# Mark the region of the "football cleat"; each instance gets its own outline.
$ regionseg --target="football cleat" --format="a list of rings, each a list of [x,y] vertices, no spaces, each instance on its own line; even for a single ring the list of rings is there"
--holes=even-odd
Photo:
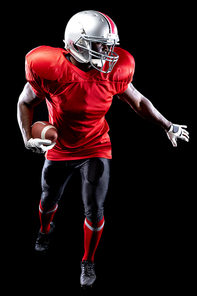
[[[96,280],[95,267],[95,263],[90,260],[85,261],[81,262],[81,272],[80,281],[81,287],[85,288],[86,287],[91,287],[95,281]]]
[[[43,252],[47,250],[48,248],[51,236],[52,233],[55,227],[54,223],[52,221],[50,225],[50,230],[48,234],[44,234],[39,230],[38,236],[36,240],[35,246],[35,250],[41,252]]]

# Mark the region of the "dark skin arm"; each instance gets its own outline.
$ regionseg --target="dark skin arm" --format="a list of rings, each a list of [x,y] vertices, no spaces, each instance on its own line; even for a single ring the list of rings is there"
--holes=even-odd
[[[17,106],[17,116],[18,122],[23,138],[25,145],[29,139],[32,138],[31,132],[31,128],[33,117],[34,107],[39,104],[42,100],[43,99],[38,98],[33,91],[29,83],[26,83],[26,84],[19,98]]]
[[[166,130],[167,132],[172,124],[172,123],[165,118],[153,105],[152,103],[137,90],[135,88],[132,84],[129,84],[129,86],[126,91],[122,94],[118,95],[118,96],[130,105],[134,111],[145,119],[150,121],[160,126]]]

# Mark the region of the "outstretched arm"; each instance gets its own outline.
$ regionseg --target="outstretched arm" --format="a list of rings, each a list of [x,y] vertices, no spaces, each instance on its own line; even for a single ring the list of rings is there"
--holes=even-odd
[[[172,123],[165,118],[153,105],[149,100],[145,97],[130,83],[128,88],[127,89],[123,94],[119,95],[118,95],[122,100],[126,102],[132,107],[134,111],[147,120],[151,121],[159,125],[165,129],[167,132],[172,124]]]
[[[185,129],[184,131],[183,127],[186,128],[186,126],[174,125],[161,114],[146,97],[145,97],[131,84],[130,83],[126,91],[122,94],[118,95],[122,100],[126,102],[132,107],[135,112],[147,120],[151,121],[156,124],[157,124],[163,128],[167,133],[168,137],[172,143],[172,144],[176,148],[177,144],[176,142],[177,138],[180,138],[188,142],[189,140],[189,134]]]

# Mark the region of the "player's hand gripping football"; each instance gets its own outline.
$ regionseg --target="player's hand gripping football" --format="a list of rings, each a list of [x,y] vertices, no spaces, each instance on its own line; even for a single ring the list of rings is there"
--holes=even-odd
[[[38,138],[32,139],[34,138],[32,138],[28,140],[25,146],[27,149],[32,151],[33,152],[40,154],[42,154],[51,149],[55,146],[56,142],[52,143],[52,141],[48,140],[42,140]]]
[[[187,142],[189,142],[189,132],[184,128],[188,128],[187,127],[186,125],[182,125],[172,124],[168,132],[167,131],[167,135],[169,139],[174,147],[177,147],[177,139],[181,139]]]

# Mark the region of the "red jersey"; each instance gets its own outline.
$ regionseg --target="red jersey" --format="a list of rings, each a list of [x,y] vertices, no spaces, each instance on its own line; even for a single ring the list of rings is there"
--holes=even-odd
[[[96,157],[111,158],[111,143],[108,133],[109,127],[106,121],[105,116],[109,109],[114,95],[122,93],[126,90],[133,77],[135,64],[134,59],[128,52],[118,47],[114,51],[120,56],[112,71],[107,74],[94,69],[84,72],[67,60],[66,56],[68,52],[61,48],[55,48],[47,46],[41,46],[29,52],[26,57],[26,77],[37,97],[46,100],[49,116],[49,122],[57,128],[59,136],[55,147],[46,153],[47,160],[72,160]]]

